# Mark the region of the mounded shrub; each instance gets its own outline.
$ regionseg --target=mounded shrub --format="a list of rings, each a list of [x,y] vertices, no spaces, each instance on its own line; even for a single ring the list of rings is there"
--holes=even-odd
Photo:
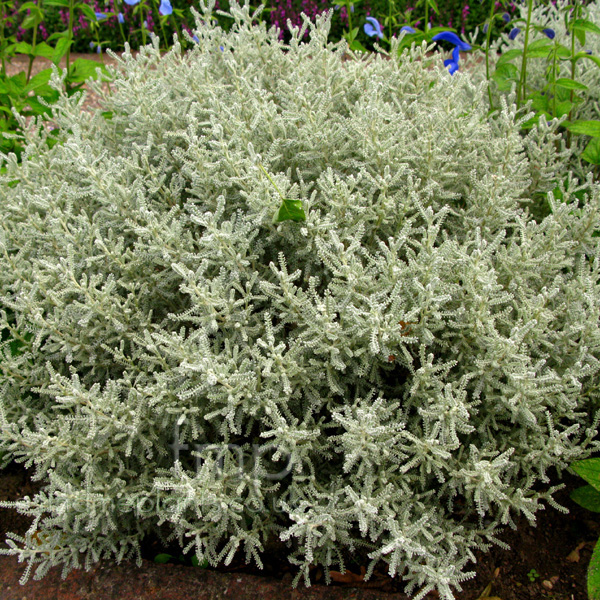
[[[109,69],[113,91],[94,115],[81,112],[78,98],[61,97],[55,110],[61,140],[51,150],[40,144],[41,126],[30,127],[22,163],[0,156],[8,169],[0,187],[1,321],[19,347],[3,342],[0,366],[0,446],[5,458],[31,465],[44,488],[33,497],[7,504],[35,517],[27,536],[10,535],[6,552],[28,562],[23,578],[43,576],[52,565],[86,569],[100,559],[140,558],[140,542],[154,533],[215,566],[239,552],[259,564],[266,541],[277,537],[289,545],[289,559],[307,584],[310,564],[341,570],[350,555],[368,562],[367,577],[380,560],[420,598],[435,587],[446,600],[466,577],[474,550],[501,542],[495,537],[521,513],[534,522],[536,511],[553,502],[550,477],[597,448],[599,265],[598,255],[599,185],[575,179],[565,170],[571,157],[553,123],[542,122],[524,137],[518,125],[528,117],[509,103],[488,119],[485,82],[474,84],[465,71],[449,76],[439,55],[427,58],[424,47],[385,57],[343,61],[345,42],[327,45],[329,17],[319,18],[307,44],[297,28],[288,47],[278,41],[278,31],[252,25],[248,6],[230,8],[236,24],[229,33],[197,20],[198,46],[184,55],[178,44],[162,59],[155,45]],[[567,178],[562,203],[547,193]],[[552,213],[538,211],[538,196],[547,197]],[[577,213],[575,193],[584,190],[586,203]]]

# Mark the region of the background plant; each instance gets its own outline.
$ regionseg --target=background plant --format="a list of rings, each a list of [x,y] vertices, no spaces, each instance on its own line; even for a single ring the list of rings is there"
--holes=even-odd
[[[588,459],[576,462],[571,465],[572,469],[589,484],[576,489],[571,492],[570,497],[581,506],[596,513],[600,513],[600,458],[588,458]],[[600,597],[600,540],[595,545],[588,568],[588,572],[587,589],[590,600],[595,600]]]

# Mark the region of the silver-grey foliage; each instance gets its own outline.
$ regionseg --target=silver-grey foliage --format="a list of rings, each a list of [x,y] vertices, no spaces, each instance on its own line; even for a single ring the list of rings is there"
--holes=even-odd
[[[156,43],[110,70],[113,90],[102,107],[112,118],[81,113],[77,99],[60,98],[56,118],[61,129],[59,145],[42,151],[34,128],[21,166],[10,156],[0,181],[1,327],[8,327],[24,346],[14,357],[5,343],[0,365],[0,450],[34,468],[44,490],[12,505],[36,518],[25,538],[12,535],[5,553],[18,555],[41,578],[52,565],[87,568],[101,558],[139,558],[139,542],[151,532],[173,539],[213,565],[231,560],[237,549],[260,565],[265,541],[274,535],[289,544],[289,558],[307,583],[310,564],[341,569],[350,552],[370,557],[368,576],[381,560],[420,598],[435,587],[446,600],[471,575],[464,567],[521,513],[534,522],[536,511],[553,502],[548,476],[595,450],[600,362],[598,240],[600,186],[568,177],[569,156],[552,122],[521,136],[518,125],[528,117],[508,101],[494,118],[488,120],[485,82],[474,84],[465,71],[450,77],[439,58],[426,58],[424,46],[387,59],[342,60],[346,42],[327,44],[330,16],[320,17],[306,45],[298,28],[285,49],[274,30],[252,24],[248,6],[232,6],[233,28],[228,34],[207,21],[212,5],[198,19],[198,45],[187,54],[177,45],[161,59]],[[283,198],[301,200],[306,220],[273,222]],[[547,193],[566,178],[563,203]],[[221,464],[206,444],[227,448]],[[290,469],[277,479],[267,475],[286,462]],[[276,453],[262,456],[252,450],[270,444]],[[552,214],[537,210],[547,195]],[[573,194],[580,189],[587,195],[583,208]],[[240,447],[246,457],[241,473],[237,460]]]

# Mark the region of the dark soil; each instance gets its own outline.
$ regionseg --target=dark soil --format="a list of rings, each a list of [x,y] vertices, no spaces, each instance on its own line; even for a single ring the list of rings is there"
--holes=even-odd
[[[464,583],[462,592],[456,592],[456,600],[475,600],[488,597],[503,600],[531,600],[535,599],[584,600],[588,598],[586,590],[587,567],[594,545],[600,534],[600,520],[592,513],[581,508],[569,498],[569,492],[584,483],[580,478],[566,473],[563,478],[566,488],[557,493],[556,500],[571,511],[566,515],[549,507],[537,514],[538,527],[531,527],[525,518],[517,520],[517,531],[508,530],[498,537],[512,547],[509,551],[494,547],[486,553],[477,552],[477,564],[471,566],[471,570],[476,571],[476,577]],[[245,565],[243,554],[236,556],[231,565],[213,570],[233,576],[258,575],[270,581],[276,579],[291,583],[296,568],[286,562],[286,546],[274,540],[266,549],[262,557],[265,569],[261,571],[254,565]],[[367,588],[381,593],[381,598],[392,600],[405,598],[401,578],[390,579],[382,565],[368,582],[363,582],[361,574],[366,566],[349,559],[346,574],[332,573],[333,587]],[[43,484],[30,481],[29,474],[22,466],[13,463],[0,473],[0,500],[15,500],[28,494],[31,498]],[[5,540],[5,533],[11,531],[23,536],[32,520],[11,509],[0,509],[0,540]],[[176,559],[181,553],[177,546],[166,547],[156,538],[150,538],[143,549],[143,557],[151,561],[160,553],[172,554],[175,558],[170,562],[178,564],[189,564],[189,560],[181,561]],[[323,585],[324,575],[321,568],[315,568],[312,573],[313,591]],[[165,570],[173,567],[172,563],[155,566]],[[20,577],[25,565],[18,565]],[[429,594],[428,599],[438,598],[436,594]],[[131,569],[137,569],[132,562]]]

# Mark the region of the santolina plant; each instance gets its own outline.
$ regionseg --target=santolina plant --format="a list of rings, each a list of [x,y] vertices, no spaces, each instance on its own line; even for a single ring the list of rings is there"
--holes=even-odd
[[[331,13],[292,30],[290,44],[281,43],[278,30],[254,23],[248,5],[231,7],[232,30],[227,33],[210,21],[213,4],[197,16],[196,45],[185,54],[178,42],[161,58],[157,38],[134,59],[129,52],[108,72],[113,91],[96,114],[82,113],[79,99],[62,93],[53,112],[61,131],[52,149],[39,144],[41,125],[25,128],[23,161],[0,157],[8,170],[0,179],[0,250],[6,268],[0,271],[0,326],[21,343],[16,353],[3,341],[0,368],[0,448],[6,458],[32,466],[43,487],[34,497],[3,503],[35,518],[26,536],[9,535],[7,553],[28,563],[22,579],[43,577],[52,565],[86,569],[101,558],[140,559],[140,543],[152,533],[213,566],[230,562],[237,551],[260,566],[266,541],[275,536],[288,544],[290,561],[308,586],[311,564],[342,570],[350,554],[368,564],[367,579],[380,561],[419,599],[434,588],[447,600],[467,577],[475,549],[486,549],[519,514],[534,522],[536,510],[555,504],[548,477],[597,450],[600,280],[598,239],[600,187],[590,179],[578,181],[566,168],[571,157],[554,122],[537,125],[524,137],[520,127],[530,114],[515,111],[514,94],[488,119],[487,80],[476,85],[460,70],[451,75],[440,57],[427,57],[427,44],[398,52],[400,40],[391,40],[390,59],[343,60],[348,43],[327,44]],[[554,212],[537,219],[535,194],[547,195]],[[563,203],[550,194],[558,177],[565,180]],[[580,191],[586,198],[584,209],[574,215]],[[57,73],[51,84],[62,90]]]

